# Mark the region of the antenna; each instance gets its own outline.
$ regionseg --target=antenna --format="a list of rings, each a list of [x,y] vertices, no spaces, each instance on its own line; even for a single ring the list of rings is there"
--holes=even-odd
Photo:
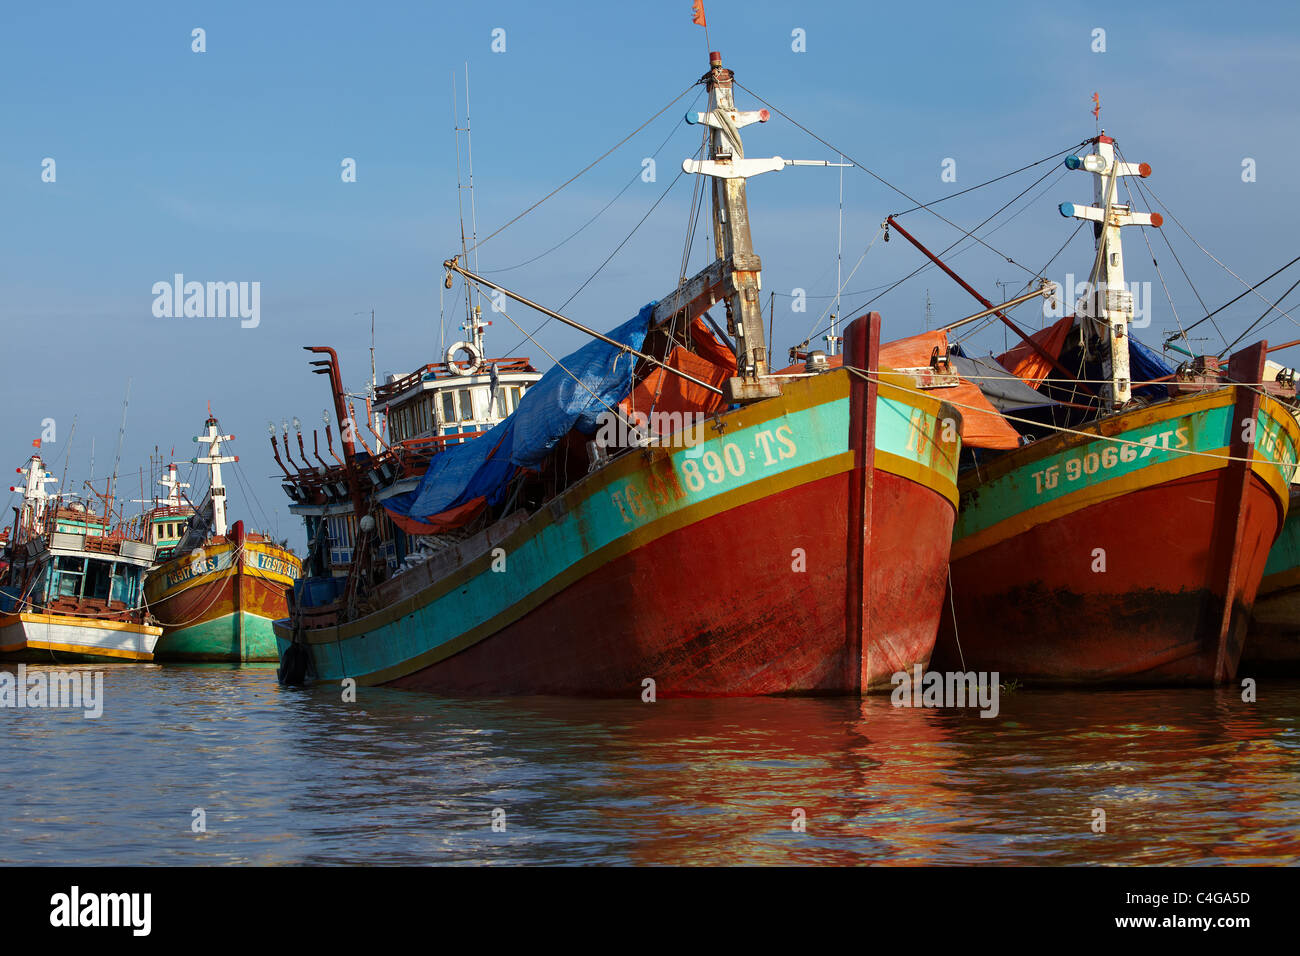
[[[838,235],[836,265],[836,293],[830,326],[826,339],[828,344],[827,355],[836,355],[837,331],[837,324],[840,313],[840,299],[842,287],[841,275],[842,271],[843,217],[843,191],[844,173],[843,154],[839,155],[839,194],[838,217]]]
[[[469,265],[469,247],[466,240],[462,192],[468,188],[471,211],[471,230],[470,237],[475,255],[473,268],[475,272],[479,271],[476,212],[473,190],[472,149],[472,138],[470,114],[469,70],[467,60],[464,65],[465,73],[465,92],[466,114],[464,128],[459,125],[459,108],[455,74],[452,74],[453,92],[453,114],[456,145],[457,193],[463,260]],[[474,316],[473,297],[475,290],[472,283],[466,282],[466,319],[471,322]],[[461,167],[460,133],[465,133],[468,186],[463,183]]]
[[[995,284],[1000,290],[1002,301],[1007,301],[1007,288],[1012,287],[1018,287],[1018,283],[1014,281],[1000,280],[995,280]],[[1004,337],[1004,353],[1009,349],[1009,341],[1007,335],[1007,328],[1004,323],[1003,327]]]
[[[932,320],[932,303],[929,289],[927,288],[925,292],[925,329],[927,332],[930,328]]]
[[[66,482],[68,469],[70,464],[72,445],[75,434],[77,423],[77,417],[75,414],[67,445],[65,449],[65,460],[61,486],[67,488]]]
[[[375,311],[373,307],[369,312],[371,319],[371,341],[370,348],[371,374],[372,372],[368,394],[370,399],[374,400],[377,381],[375,359]],[[353,315],[365,315],[366,311],[362,310],[353,313]]]
[[[111,499],[115,485],[117,479],[124,436],[132,379],[128,378],[122,409],[122,416],[113,472],[107,488],[106,507],[111,509]]]

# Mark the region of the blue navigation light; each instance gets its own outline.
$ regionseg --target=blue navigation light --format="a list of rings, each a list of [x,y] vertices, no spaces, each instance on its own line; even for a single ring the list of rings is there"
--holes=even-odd
[[[1062,216],[1069,218],[1074,216],[1075,212],[1075,205],[1072,203],[1061,203],[1059,206],[1059,210]]]
[[[1064,159],[1064,164],[1067,169],[1076,170],[1083,167],[1083,162],[1081,158],[1076,155],[1070,155]]]

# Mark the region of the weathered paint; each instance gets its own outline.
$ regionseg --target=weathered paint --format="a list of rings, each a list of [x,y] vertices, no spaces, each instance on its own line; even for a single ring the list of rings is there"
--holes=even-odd
[[[1246,676],[1293,675],[1300,674],[1300,490],[1292,486],[1291,505],[1281,532],[1270,551],[1254,606],[1241,664],[1241,673]]]
[[[877,501],[870,532],[884,561],[871,567],[866,643],[870,665],[846,660],[845,619],[855,598],[846,574],[863,562],[849,540],[848,481],[865,467],[850,444],[850,397],[866,388],[845,369],[785,384],[782,396],[724,414],[704,425],[693,448],[652,447],[622,457],[570,488],[497,543],[411,596],[345,625],[307,630],[303,636],[318,678],[475,693],[636,694],[650,677],[661,695],[857,692],[860,672],[869,688],[886,686],[893,671],[928,658],[937,621],[954,510],[956,441],[943,442],[940,401],[899,388],[912,380],[885,376],[874,424]],[[292,637],[289,621],[275,624],[281,651]]]
[[[8,660],[53,662],[94,661],[150,661],[162,629],[156,626],[126,622],[105,621],[71,615],[22,612],[11,614],[0,614],[0,657]]]
[[[1287,511],[1286,481],[1300,445],[1300,430],[1283,405],[1248,389],[1230,387],[1111,417],[1082,430],[1084,435],[1063,434],[1017,450],[964,477],[952,562],[952,596],[957,626],[946,608],[934,666],[1001,672],[1003,677],[1043,683],[1214,683],[1232,679],[1266,556]],[[1241,421],[1257,421],[1251,464],[1228,460],[1248,455]],[[1136,446],[1117,446],[1097,434],[1138,442]],[[1121,455],[1120,447],[1134,449],[1136,457]]]
[[[163,636],[155,652],[158,660],[224,661],[273,661],[279,659],[270,622],[287,615],[286,593],[301,574],[300,560],[292,553],[266,543],[245,541],[242,550],[228,542],[171,559],[151,571],[144,588],[150,611],[163,626]]]

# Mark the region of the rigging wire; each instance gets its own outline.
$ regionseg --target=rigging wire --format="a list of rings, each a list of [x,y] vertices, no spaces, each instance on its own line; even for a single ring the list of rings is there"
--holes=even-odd
[[[804,341],[805,346],[810,344],[813,338],[812,331],[838,302],[842,302],[842,295],[843,285],[850,281],[876,242],[884,232],[883,224],[862,253],[847,277],[838,286],[840,291],[834,296],[830,296],[831,300],[823,310],[819,316],[810,323],[810,334]],[[831,326],[827,326],[826,332],[831,331]],[[837,319],[842,318],[842,309]]]
[[[576,230],[558,243],[541,253],[516,265],[498,269],[482,270],[480,274],[491,275],[507,272],[529,265],[557,250],[588,228],[626,193],[644,174],[644,170],[639,170],[626,185],[595,214]],[[668,135],[649,158],[656,159],[680,128],[674,123]]]
[[[1288,297],[1300,284],[1300,279],[1296,280],[1276,301],[1235,339],[1225,346],[1224,350],[1220,353],[1220,357],[1231,350],[1234,346],[1259,325],[1274,307]],[[1276,317],[1267,324],[1271,324],[1276,321]]]
[[[661,115],[692,91],[701,81],[695,81],[634,130],[578,172],[520,213],[484,238],[476,242],[465,251],[472,252],[520,220],[589,171],[648,126]]]
[[[1155,256],[1149,240],[1148,230],[1141,228],[1140,233],[1148,250],[1154,268],[1160,281],[1175,322],[1179,329],[1179,335],[1184,341],[1189,349],[1191,348],[1190,340],[1182,326],[1181,320],[1174,302],[1166,280]],[[1130,209],[1133,205],[1133,193],[1126,176],[1124,185],[1129,199]],[[1165,344],[1167,350],[1167,340]]]
[[[684,170],[680,170],[674,178],[633,228],[606,258],[560,306],[554,311],[561,311],[579,295],[600,273],[631,239],[677,183],[684,174]],[[526,338],[534,341],[533,336],[539,333],[551,320],[548,315],[533,331],[531,335],[525,332]],[[506,354],[517,349],[525,343],[523,339]],[[512,324],[516,324],[512,318]]]
[[[1015,170],[1001,175],[987,181],[934,200],[927,204],[914,206],[894,215],[901,216],[920,209],[926,208],[979,189],[1015,175],[1042,164],[1056,159],[1079,148],[1088,141],[1073,146]]]
[[[1251,293],[1293,265],[1300,261],[1300,255],[1293,259],[1263,279],[1252,285],[1242,282],[1248,287],[1244,291],[1207,315],[1188,326],[1189,332],[1202,322],[1212,317]]]
[[[734,85],[761,102],[771,110],[828,148],[837,152],[854,165],[890,189],[902,196],[946,223],[1005,259],[1009,263],[1033,275],[1028,268],[983,241],[974,235],[974,231],[967,231],[917,199],[899,187],[894,185],[838,147],[832,144],[795,120],[779,108],[735,80]],[[1076,149],[1087,140],[1069,148]]]
[[[1038,186],[1056,171],[1054,168],[1049,170],[976,226],[971,232],[979,230],[999,216],[1023,197]],[[890,284],[881,292],[862,304],[854,306],[849,310],[850,312],[859,311],[866,308],[886,295],[905,282],[924,271],[934,266],[932,262],[926,261],[903,277]],[[942,257],[966,241],[967,236],[956,240],[938,253],[938,257]],[[805,345],[824,331],[828,331],[829,327],[809,336],[802,345]],[[1037,196],[1022,208],[1028,208],[1038,198]],[[1042,274],[1030,272],[1031,280]]]
[[[1253,286],[1240,277],[1194,238],[1181,222],[1154,193],[1150,188],[1139,183],[1139,189],[1145,193],[1149,193],[1152,200],[1160,206],[1178,226],[1181,231],[1206,255],[1246,288],[1242,294],[1189,327],[1190,328],[1220,311],[1247,294],[1252,294],[1270,306],[1270,311],[1276,310],[1276,306],[1270,303],[1258,290],[1258,286],[1269,280],[1267,279]],[[1277,310],[1281,316],[1289,319],[1295,324],[1300,325],[1290,314]],[[1282,268],[1284,269],[1300,260],[1298,257]],[[1275,271],[1269,278],[1279,274]]]
[[[1074,435],[1118,445],[1125,445],[1137,448],[1150,447],[1142,441],[1062,426],[1017,416],[1004,412],[997,413],[1009,422],[1016,422],[1061,433]],[[1161,452],[1166,451],[1182,456],[1208,458],[1218,461],[1254,463],[1258,464],[1261,460],[1260,456],[1248,457],[1226,455],[1215,452],[1204,452],[1185,449],[1161,448]],[[920,395],[927,395],[924,390],[877,378],[862,369],[845,365],[850,372],[866,381],[888,385],[900,390]],[[988,414],[987,409],[945,398],[948,403],[958,408]],[[1232,383],[1246,387],[1251,387],[1245,383]]]

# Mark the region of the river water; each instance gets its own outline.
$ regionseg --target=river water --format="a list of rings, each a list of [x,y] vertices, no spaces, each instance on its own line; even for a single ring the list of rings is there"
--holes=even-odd
[[[93,720],[72,709],[0,709],[0,862],[34,864],[863,864],[1293,864],[1300,860],[1300,682],[1261,682],[1254,704],[1234,690],[1052,691],[1018,689],[1002,695],[997,718],[981,718],[977,711],[897,708],[887,698],[604,701],[541,698],[461,700],[364,687],[347,703],[337,687],[280,688],[271,665],[239,668],[142,665],[85,666],[104,675],[104,715]]]

